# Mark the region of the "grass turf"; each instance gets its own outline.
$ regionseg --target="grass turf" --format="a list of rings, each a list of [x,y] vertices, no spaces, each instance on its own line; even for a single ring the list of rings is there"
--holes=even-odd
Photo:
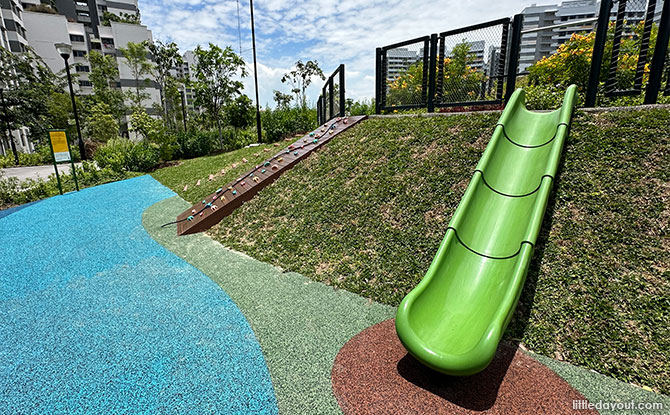
[[[151,173],[153,177],[176,192],[184,199],[192,203],[201,200],[218,188],[236,179],[249,170],[278,152],[282,147],[278,147],[271,144],[262,144],[254,147],[245,148],[221,154],[180,161],[177,166],[164,167]],[[291,142],[285,141],[277,144],[281,146],[287,146]],[[209,181],[209,174],[214,175],[213,181]],[[196,185],[198,180],[202,181],[200,185]],[[187,190],[183,190],[185,186],[189,186]],[[222,168],[226,173],[221,174]],[[246,158],[247,162],[241,162]]]
[[[508,338],[519,338],[531,350],[593,369],[627,382],[649,386],[663,393],[670,393],[670,270],[668,238],[670,155],[670,112],[666,108],[592,114],[576,113],[563,161],[517,312],[506,334]],[[450,218],[491,135],[498,114],[476,114],[445,117],[376,119],[363,122],[299,165],[219,224],[211,233],[219,241],[256,258],[394,306],[422,278],[444,234]]]

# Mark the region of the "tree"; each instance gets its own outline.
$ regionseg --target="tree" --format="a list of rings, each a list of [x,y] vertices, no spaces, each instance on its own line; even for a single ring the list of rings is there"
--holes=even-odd
[[[443,60],[442,100],[446,102],[459,102],[475,100],[478,95],[482,93],[482,84],[488,79],[483,72],[472,65],[476,57],[470,50],[470,44],[465,41],[454,46],[449,55]],[[423,80],[423,61],[419,61],[411,66],[390,84],[387,97],[387,105],[400,105],[414,103],[421,99]]]
[[[193,85],[195,96],[195,104],[205,108],[210,118],[215,121],[218,130],[221,149],[224,149],[221,121],[223,108],[232,101],[232,99],[240,94],[243,88],[242,82],[234,78],[238,76],[243,77],[248,76],[244,60],[234,52],[230,45],[223,49],[210,43],[208,49],[204,49],[198,46],[195,51],[195,55],[197,62],[195,70]]]
[[[133,14],[121,12],[119,15],[103,10],[101,20],[101,25],[106,26],[110,26],[112,21],[116,22],[141,25],[141,23],[139,11]]]
[[[277,105],[277,108],[284,109],[288,108],[293,98],[291,95],[282,93],[281,91],[275,90],[273,92],[273,98]]]
[[[91,107],[84,123],[87,134],[91,140],[101,142],[106,142],[112,139],[119,137],[119,124],[113,115],[111,115],[111,110],[108,105],[103,102],[99,102]]]
[[[93,86],[94,98],[94,103],[105,103],[110,113],[120,122],[125,114],[125,107],[123,95],[120,89],[114,87],[119,77],[119,72],[116,60],[113,56],[104,55],[94,50],[89,53],[89,61],[91,65],[91,70],[89,78]]]
[[[129,94],[129,98],[133,103],[134,106],[141,107],[143,100],[147,98],[148,94],[141,92],[144,86],[140,86],[140,79],[145,75],[152,74],[153,66],[147,58],[148,51],[146,42],[135,43],[133,42],[127,42],[127,48],[121,48],[122,55],[126,60],[135,81],[135,94]],[[144,84],[148,83],[149,79],[145,77]]]
[[[58,93],[62,94],[66,82],[54,74],[35,52],[32,48],[27,48],[26,52],[19,54],[15,54],[0,46],[0,77],[8,86],[4,91],[5,99],[7,106],[7,121],[11,130],[24,126],[29,128],[32,141],[36,138],[44,139],[47,129],[54,127],[49,110],[54,107],[51,102]]]
[[[544,57],[529,68],[529,82],[538,85],[553,85],[565,88],[571,84],[576,84],[580,90],[584,90],[588,83],[589,72],[595,39],[595,31],[587,34],[575,33],[550,56]],[[633,32],[627,36],[623,36],[621,40],[615,80],[617,89],[628,89],[633,87],[640,47],[640,43],[645,22],[639,22],[636,26],[628,28]],[[601,81],[607,79],[612,52],[615,22],[610,22],[610,29],[607,33],[608,37],[603,54],[603,63],[600,76]],[[654,22],[649,39],[649,50],[654,50],[658,32],[658,27]],[[649,69],[648,65],[644,70],[644,80],[648,79]]]
[[[306,90],[312,82],[312,78],[318,77],[322,80],[326,79],[316,60],[312,61],[310,60],[304,63],[299,59],[295,64],[295,69],[285,74],[281,79],[282,83],[288,83],[292,86],[292,91],[296,96],[296,103],[302,107],[306,107]]]
[[[173,42],[166,44],[159,40],[148,45],[149,50],[153,56],[155,62],[154,71],[155,79],[158,84],[160,93],[160,100],[163,111],[164,121],[168,123],[168,106],[166,92],[168,82],[175,79],[170,72],[172,68],[183,65],[183,59],[179,52],[178,46]]]
[[[244,128],[252,125],[255,117],[255,109],[251,100],[247,95],[239,95],[235,100],[226,106],[225,112],[225,116],[227,124],[232,126],[236,129]]]

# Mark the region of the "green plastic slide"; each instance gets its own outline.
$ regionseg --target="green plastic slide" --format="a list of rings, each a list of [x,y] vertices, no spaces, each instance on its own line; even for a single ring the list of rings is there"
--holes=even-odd
[[[525,107],[524,90],[515,91],[502,114],[491,140],[477,166],[472,179],[450,222],[445,236],[433,261],[424,278],[401,302],[396,318],[396,330],[401,341],[410,354],[426,366],[449,375],[470,375],[485,369],[493,358],[502,335],[512,316],[522,290],[560,159],[562,148],[568,132],[575,101],[576,88],[573,84],[566,91],[562,107],[556,111],[543,113],[530,112]]]

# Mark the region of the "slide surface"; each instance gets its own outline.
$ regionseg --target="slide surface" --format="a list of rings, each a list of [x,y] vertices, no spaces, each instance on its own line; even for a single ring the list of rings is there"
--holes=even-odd
[[[403,300],[396,314],[396,331],[405,348],[424,365],[448,375],[470,375],[485,369],[493,358],[502,335],[512,316],[523,286],[559,162],[563,145],[568,134],[577,88],[573,85],[568,88],[561,108],[553,112],[537,113],[526,110],[524,90],[517,90],[511,97],[477,166],[472,179],[449,224],[447,232],[431,265],[422,281]]]

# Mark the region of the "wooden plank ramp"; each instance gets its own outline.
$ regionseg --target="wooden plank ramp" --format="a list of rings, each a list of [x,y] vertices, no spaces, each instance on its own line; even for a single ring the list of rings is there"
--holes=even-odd
[[[284,173],[342,132],[366,118],[366,115],[333,119],[282,150],[261,164],[256,166],[237,179],[218,189],[201,201],[192,206],[177,216],[177,235],[185,235],[205,231],[219,222],[265,187],[273,182]]]

